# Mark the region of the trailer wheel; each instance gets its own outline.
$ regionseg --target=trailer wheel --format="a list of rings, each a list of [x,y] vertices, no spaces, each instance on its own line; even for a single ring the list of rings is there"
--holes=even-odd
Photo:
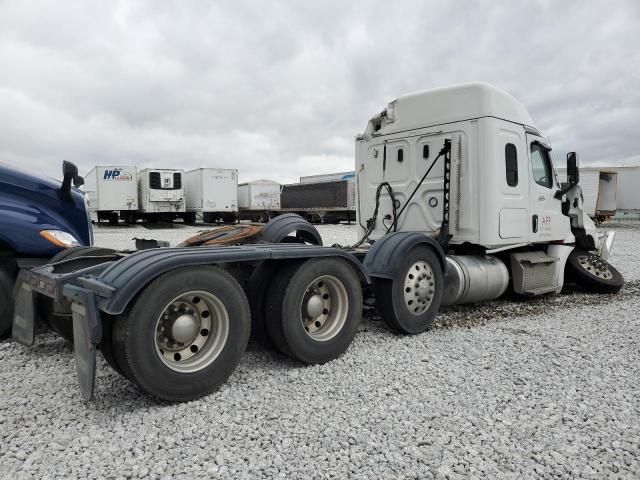
[[[13,320],[13,310],[14,300],[13,296],[14,288],[14,279],[15,275],[2,265],[0,265],[0,338],[4,338],[5,335],[10,334]]]
[[[443,274],[440,262],[436,254],[431,248],[419,245],[413,248],[404,258],[398,259],[400,265],[394,278],[388,279],[378,278],[374,280],[374,288],[377,308],[385,321],[390,327],[402,333],[415,334],[423,332],[431,326],[440,306],[443,289]]]
[[[227,272],[215,267],[186,267],[160,276],[146,287],[124,314],[115,320],[113,330],[113,345],[117,363],[129,377],[143,389],[156,397],[171,401],[187,401],[207,394],[224,382],[235,369],[246,347],[250,331],[250,317],[248,301],[239,283]]]
[[[615,268],[606,261],[596,255],[583,250],[576,250],[572,251],[568,258],[566,266],[566,274],[567,280],[574,282],[584,290],[589,292],[598,293],[617,293],[622,287],[624,283],[624,278]]]
[[[38,305],[42,318],[48,327],[60,336],[69,342],[73,344],[73,325],[70,311],[66,314],[53,314],[53,300],[47,297],[40,296]],[[55,263],[76,258],[88,256],[98,256],[109,255],[115,252],[115,250],[106,248],[81,246],[75,246],[63,250],[50,259],[49,263]]]
[[[362,309],[362,291],[359,277],[352,267],[345,260],[337,258],[310,259],[281,271],[271,288],[267,306],[267,328],[275,344],[285,345],[284,352],[295,359],[308,364],[322,364],[337,358],[347,350],[355,335],[361,319]]]

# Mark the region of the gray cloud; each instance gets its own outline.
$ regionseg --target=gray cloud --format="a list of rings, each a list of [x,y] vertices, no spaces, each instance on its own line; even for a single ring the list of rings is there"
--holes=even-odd
[[[84,173],[94,164],[129,164],[187,168],[210,166],[239,168],[242,181],[263,177],[292,182],[300,175],[352,169],[354,137],[372,116],[398,95],[421,89],[474,80],[486,80],[513,93],[528,106],[540,129],[550,136],[558,159],[568,150],[579,150],[583,162],[625,163],[639,154],[636,126],[640,121],[640,49],[636,48],[640,29],[640,9],[634,0],[615,2],[497,2],[493,1],[457,2],[210,2],[0,2],[0,161],[14,162],[56,177],[63,157],[76,162]]]

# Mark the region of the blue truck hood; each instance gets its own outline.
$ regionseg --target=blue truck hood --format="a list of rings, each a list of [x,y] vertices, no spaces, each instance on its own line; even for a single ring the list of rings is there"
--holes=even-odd
[[[61,250],[43,238],[39,232],[43,230],[61,230],[70,233],[84,245],[90,245],[92,241],[92,231],[85,204],[83,193],[72,187],[70,198],[62,198],[59,194],[61,182],[47,177],[34,174],[0,162],[0,249],[4,245],[12,250],[19,256],[49,257]]]

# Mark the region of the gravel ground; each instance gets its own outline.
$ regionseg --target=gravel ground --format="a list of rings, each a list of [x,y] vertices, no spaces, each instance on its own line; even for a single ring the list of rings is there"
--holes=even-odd
[[[618,235],[611,260],[628,281],[619,295],[609,296],[570,293],[523,301],[499,301],[450,309],[439,314],[435,329],[413,337],[393,334],[374,315],[367,314],[353,345],[343,357],[327,365],[306,367],[252,344],[235,374],[220,390],[198,401],[172,405],[153,401],[107,367],[100,357],[95,401],[86,405],[78,396],[71,347],[50,334],[42,335],[31,350],[8,341],[0,344],[0,478],[405,478],[640,478],[640,298],[640,224],[614,224]],[[95,243],[115,248],[132,248],[132,236],[161,238],[176,243],[199,229],[181,226],[167,230],[98,229]],[[355,238],[354,226],[320,227],[326,243],[351,243]]]

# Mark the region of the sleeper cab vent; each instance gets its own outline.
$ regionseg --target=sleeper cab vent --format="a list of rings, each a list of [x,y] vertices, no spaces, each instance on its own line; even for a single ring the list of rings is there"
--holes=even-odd
[[[173,188],[176,189],[180,189],[182,188],[181,179],[181,173],[177,172],[174,172],[173,177]]]
[[[161,177],[160,172],[150,172],[149,175],[149,187],[152,189],[160,189],[162,188],[161,181]]]

